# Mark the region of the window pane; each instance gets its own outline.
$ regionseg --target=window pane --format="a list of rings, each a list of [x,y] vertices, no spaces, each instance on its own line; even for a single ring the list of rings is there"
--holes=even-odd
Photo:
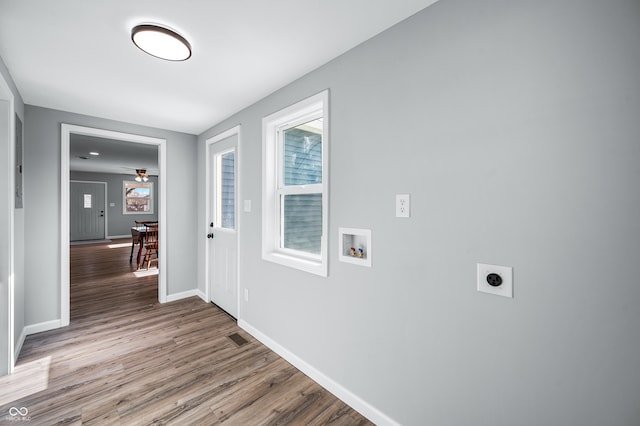
[[[321,254],[322,218],[322,194],[307,194],[285,195],[283,203],[283,248],[298,250],[314,254]]]
[[[152,196],[151,192],[152,188],[152,184],[148,183],[133,183],[125,182],[125,213],[153,213],[152,204]]]
[[[220,215],[219,222],[219,226],[223,228],[234,229],[235,223],[235,151],[225,153],[220,156],[220,163],[218,181],[220,182],[219,197]]]
[[[318,119],[286,130],[284,132],[284,169],[283,173],[284,177],[284,185],[295,185],[316,184],[322,182],[322,119]]]

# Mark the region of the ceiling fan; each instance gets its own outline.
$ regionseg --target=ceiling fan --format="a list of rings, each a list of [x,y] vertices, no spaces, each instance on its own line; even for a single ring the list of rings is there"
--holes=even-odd
[[[131,173],[135,175],[134,179],[138,182],[147,182],[150,177],[158,177],[157,170],[153,169],[141,168],[137,168],[122,166],[121,169],[127,170],[127,174]]]
[[[146,169],[136,169],[136,174],[135,181],[140,182],[147,182],[149,178],[149,175],[147,174]]]

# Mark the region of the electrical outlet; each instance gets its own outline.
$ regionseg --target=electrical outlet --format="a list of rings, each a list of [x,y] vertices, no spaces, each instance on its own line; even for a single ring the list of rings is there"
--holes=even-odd
[[[512,267],[508,267],[495,265],[481,264],[477,264],[477,290],[481,292],[512,298],[513,296],[513,272]]]
[[[410,194],[396,194],[396,217],[406,218],[410,218]]]

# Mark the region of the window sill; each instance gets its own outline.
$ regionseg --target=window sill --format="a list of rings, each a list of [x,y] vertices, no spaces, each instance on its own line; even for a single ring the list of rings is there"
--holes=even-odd
[[[264,260],[303,271],[324,277],[327,277],[327,267],[326,260],[321,259],[315,260],[278,252],[265,252],[262,257]]]

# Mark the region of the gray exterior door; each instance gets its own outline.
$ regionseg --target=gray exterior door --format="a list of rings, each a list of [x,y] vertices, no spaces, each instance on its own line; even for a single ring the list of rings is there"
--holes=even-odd
[[[99,240],[105,238],[105,188],[106,184],[101,182],[86,182],[72,181],[70,184],[70,241]]]

